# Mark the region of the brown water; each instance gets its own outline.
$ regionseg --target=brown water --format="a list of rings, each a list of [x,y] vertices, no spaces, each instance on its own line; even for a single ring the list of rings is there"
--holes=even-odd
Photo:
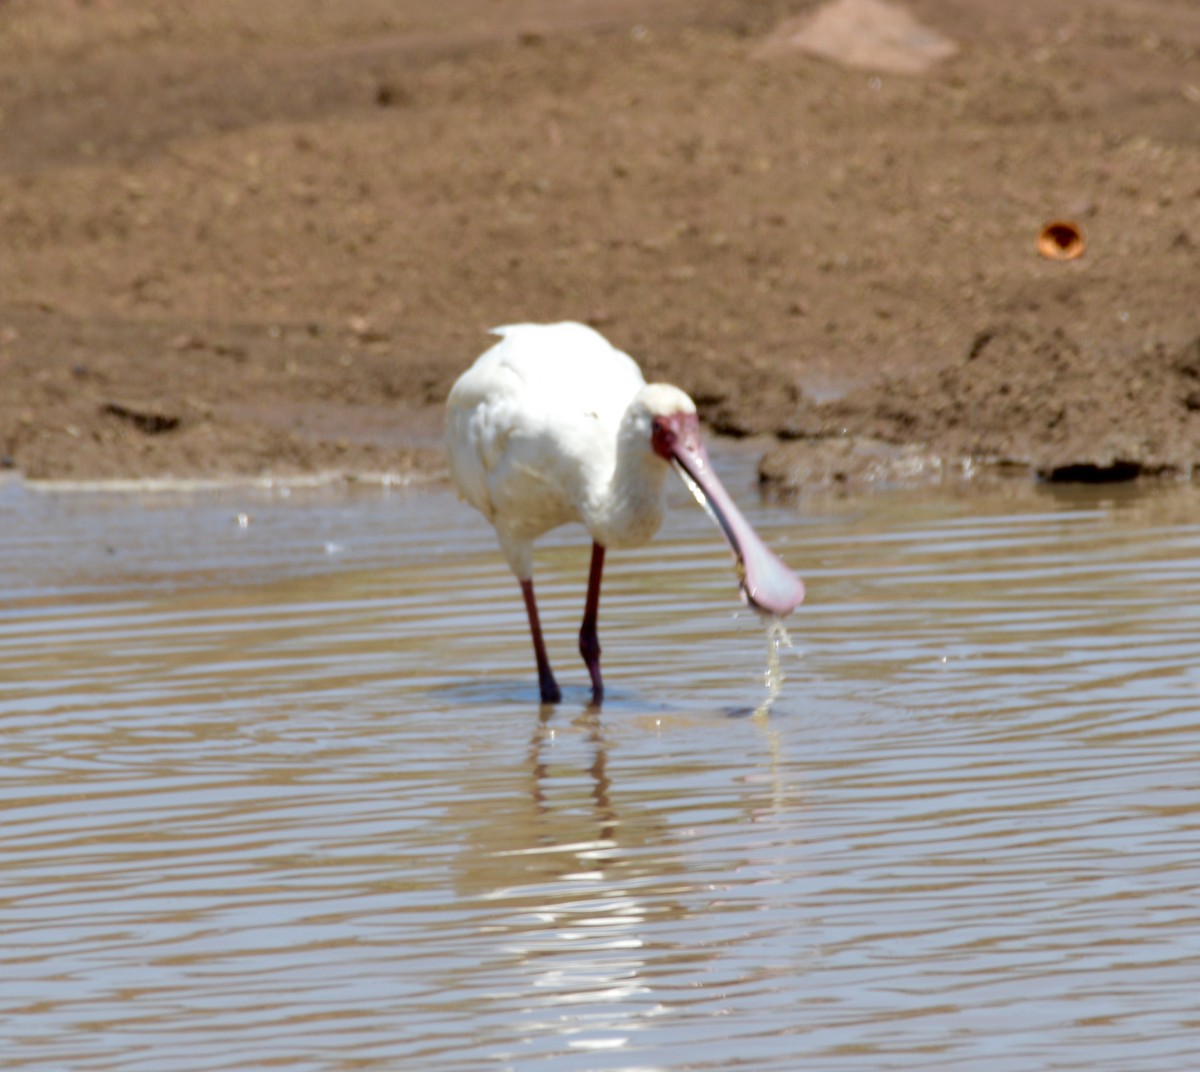
[[[765,696],[766,637],[753,615],[738,611],[726,552],[686,493],[651,549],[612,555],[601,620],[610,700],[593,712],[574,645],[587,558],[580,532],[567,530],[539,560],[544,614],[566,702],[554,711],[539,709],[519,596],[482,521],[444,494],[375,489],[98,496],[44,492],[0,484],[0,1054],[3,1068],[59,1070],[372,1069],[673,1070],[1176,1070],[1200,1067],[1200,500],[1196,489],[1060,497],[1045,491],[876,498],[749,511],[765,536],[808,580],[810,601],[791,621],[783,688],[768,718],[748,716]]]

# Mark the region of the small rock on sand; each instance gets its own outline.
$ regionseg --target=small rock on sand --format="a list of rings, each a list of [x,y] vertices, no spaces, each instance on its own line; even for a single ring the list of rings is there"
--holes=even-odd
[[[779,25],[758,51],[761,56],[770,56],[799,51],[851,66],[892,73],[916,74],[957,52],[957,45],[942,33],[921,24],[903,7],[880,0],[833,0],[815,11],[788,18]]]

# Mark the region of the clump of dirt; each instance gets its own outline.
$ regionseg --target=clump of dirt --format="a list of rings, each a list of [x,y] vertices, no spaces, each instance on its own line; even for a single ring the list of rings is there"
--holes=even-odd
[[[921,375],[890,377],[835,402],[807,410],[805,423],[791,430],[795,440],[768,451],[759,470],[766,482],[791,490],[810,484],[933,479],[980,469],[1030,470],[1048,481],[1121,482],[1144,475],[1190,477],[1200,459],[1200,334],[1177,348],[1155,341],[1133,350],[1082,345],[1062,327],[1039,333],[1034,326],[1006,323],[979,332],[960,361]]]
[[[434,393],[441,389],[438,375],[412,362],[403,374],[396,371],[387,350],[391,340],[370,335],[361,324],[348,325],[326,337],[320,329],[191,324],[187,332],[169,324],[118,321],[96,317],[79,320],[41,311],[9,318],[10,339],[0,394],[9,404],[0,431],[0,466],[19,467],[30,480],[118,480],[170,476],[196,478],[287,476],[319,472],[390,474],[409,478],[441,467],[440,418],[419,385]]]

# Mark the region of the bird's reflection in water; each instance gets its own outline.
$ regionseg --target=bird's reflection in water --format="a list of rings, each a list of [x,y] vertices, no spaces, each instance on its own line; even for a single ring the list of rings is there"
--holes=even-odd
[[[695,961],[695,950],[657,948],[650,963],[645,936],[651,916],[655,925],[685,915],[678,896],[686,888],[683,861],[663,816],[635,805],[622,810],[609,773],[609,746],[599,708],[593,706],[566,720],[561,708],[546,706],[541,709],[527,750],[527,793],[489,801],[457,880],[461,894],[488,907],[485,927],[494,937],[497,1013],[526,1024],[527,1044],[539,1051],[620,1048],[664,1008],[655,994],[654,973],[671,971],[676,956]]]
[[[591,794],[595,805],[594,815],[599,841],[612,841],[617,821],[609,796],[610,783],[607,771],[608,751],[600,715],[600,704],[591,703],[574,721],[574,725],[584,731],[586,739],[593,750],[593,758],[588,770],[592,780]],[[543,813],[549,810],[545,783],[549,776],[549,768],[545,756],[546,747],[554,738],[553,720],[556,707],[544,704],[540,709],[538,722],[530,742],[529,763],[532,779],[531,791],[534,802]]]

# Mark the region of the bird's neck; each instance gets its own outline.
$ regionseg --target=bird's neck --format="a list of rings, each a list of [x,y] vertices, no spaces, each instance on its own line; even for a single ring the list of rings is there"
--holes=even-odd
[[[665,484],[669,466],[650,449],[648,436],[644,432],[623,428],[619,437],[615,467],[602,493],[589,504],[589,528],[598,542],[607,547],[636,547],[648,542],[658,530],[663,519],[665,500]]]

